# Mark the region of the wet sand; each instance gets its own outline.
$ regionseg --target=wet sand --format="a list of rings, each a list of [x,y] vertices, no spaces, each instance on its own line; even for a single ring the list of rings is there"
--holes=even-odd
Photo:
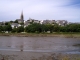
[[[46,53],[42,52],[43,53],[39,52],[27,52],[21,51],[23,52],[19,51],[0,51],[0,60],[80,60],[80,54],[69,54],[57,53],[53,52],[49,53],[51,52],[47,53],[46,51]]]

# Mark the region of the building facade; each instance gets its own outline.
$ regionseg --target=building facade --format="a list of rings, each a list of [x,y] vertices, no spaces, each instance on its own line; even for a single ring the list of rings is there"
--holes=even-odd
[[[15,19],[19,22],[17,23],[24,23],[24,19],[23,10],[21,13],[20,19]]]

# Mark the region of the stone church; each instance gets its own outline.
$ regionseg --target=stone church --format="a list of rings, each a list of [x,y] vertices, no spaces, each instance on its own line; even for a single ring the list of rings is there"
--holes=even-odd
[[[24,21],[23,10],[21,13],[20,19],[15,19],[19,22],[17,23],[24,23]]]

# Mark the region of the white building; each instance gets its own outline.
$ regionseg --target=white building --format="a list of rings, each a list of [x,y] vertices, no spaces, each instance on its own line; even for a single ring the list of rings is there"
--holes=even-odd
[[[12,23],[11,25],[12,29],[15,28],[22,26],[21,25],[17,23]]]

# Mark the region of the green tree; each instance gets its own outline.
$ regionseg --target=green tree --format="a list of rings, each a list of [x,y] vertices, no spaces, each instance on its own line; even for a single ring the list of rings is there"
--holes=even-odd
[[[60,26],[60,32],[67,32],[67,28],[64,26]]]
[[[18,23],[18,20],[15,20],[14,23]]]
[[[41,25],[42,33],[46,32],[45,31],[45,25],[43,24]]]
[[[13,23],[15,21],[10,21],[10,23]]]
[[[50,24],[48,26],[48,31],[49,29],[50,33],[52,33],[54,29],[54,25]]]
[[[11,25],[6,25],[4,26],[3,27],[3,31],[8,31],[9,33],[12,29]]]
[[[12,34],[13,33],[17,32],[17,28],[15,26],[12,30]]]
[[[9,25],[11,23],[7,22],[6,21],[5,25]]]
[[[21,26],[17,28],[17,33],[24,32],[24,28],[25,27]]]
[[[1,25],[0,27],[0,32],[4,31],[3,30],[3,27]]]
[[[33,23],[33,24],[28,25],[30,26],[25,27],[25,31],[28,32],[32,32],[33,33],[37,32],[38,33],[42,32],[41,26],[42,28],[41,24],[37,23]]]
[[[52,31],[56,32],[60,32],[60,26],[57,24],[54,25],[54,30]]]
[[[11,25],[7,25],[7,31],[9,31],[9,33],[12,29]]]
[[[49,31],[51,32],[49,33],[56,32],[80,32],[80,24],[71,24],[63,26],[59,26],[59,25],[55,23],[56,24],[43,24],[33,23],[31,24],[25,28],[25,30],[26,32],[37,33],[35,32],[39,33],[44,32],[42,33]]]
[[[44,24],[46,25],[42,28],[46,31],[44,32],[50,31],[50,33],[52,33],[54,28],[54,26],[50,24]]]

